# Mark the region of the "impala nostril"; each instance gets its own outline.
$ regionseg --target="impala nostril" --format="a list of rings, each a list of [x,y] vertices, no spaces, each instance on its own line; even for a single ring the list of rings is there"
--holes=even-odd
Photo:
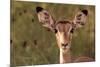
[[[61,45],[65,47],[68,46],[68,43],[64,44]]]

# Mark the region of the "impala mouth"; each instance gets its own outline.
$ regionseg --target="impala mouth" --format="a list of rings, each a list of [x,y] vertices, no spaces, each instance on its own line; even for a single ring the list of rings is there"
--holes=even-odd
[[[63,50],[66,50],[68,48],[63,48]]]
[[[61,49],[63,53],[67,53],[65,52],[69,51],[70,47],[68,46],[66,47],[62,47],[62,49]]]

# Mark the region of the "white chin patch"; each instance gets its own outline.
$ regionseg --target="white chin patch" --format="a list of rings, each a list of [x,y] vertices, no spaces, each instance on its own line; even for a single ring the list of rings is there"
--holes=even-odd
[[[62,52],[66,53],[68,50],[69,52],[70,46],[65,46],[67,47],[63,47],[61,48]]]

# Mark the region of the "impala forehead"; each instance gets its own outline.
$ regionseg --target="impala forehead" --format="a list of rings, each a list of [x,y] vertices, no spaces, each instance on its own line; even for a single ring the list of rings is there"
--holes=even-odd
[[[60,32],[69,32],[69,31],[72,27],[73,26],[69,23],[59,23],[58,25],[57,23],[56,29]]]

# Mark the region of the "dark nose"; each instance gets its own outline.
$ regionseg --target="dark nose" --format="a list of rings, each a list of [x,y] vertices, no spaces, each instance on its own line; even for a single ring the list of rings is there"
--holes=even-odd
[[[37,13],[42,11],[43,9],[43,8],[38,6],[37,8],[36,6],[36,11]]]
[[[64,44],[61,45],[65,47],[68,46],[68,43]]]

